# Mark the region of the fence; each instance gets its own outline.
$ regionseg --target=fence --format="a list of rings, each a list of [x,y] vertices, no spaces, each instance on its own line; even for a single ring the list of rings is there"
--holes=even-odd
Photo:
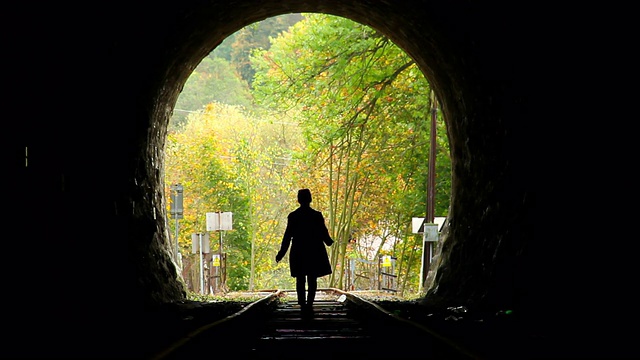
[[[346,276],[347,291],[366,290],[380,290],[397,292],[397,276],[395,273],[395,268],[396,258],[389,256],[380,256],[377,261],[370,261],[363,259],[349,259]]]

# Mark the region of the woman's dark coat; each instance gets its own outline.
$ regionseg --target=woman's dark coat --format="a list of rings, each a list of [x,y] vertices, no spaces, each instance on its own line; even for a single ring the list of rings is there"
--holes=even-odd
[[[289,260],[291,277],[295,277],[307,275],[319,277],[331,274],[332,271],[326,249],[324,245],[331,246],[333,240],[330,236],[322,213],[308,206],[302,205],[288,215],[287,225],[277,257],[279,259],[283,258],[291,243],[291,250]]]

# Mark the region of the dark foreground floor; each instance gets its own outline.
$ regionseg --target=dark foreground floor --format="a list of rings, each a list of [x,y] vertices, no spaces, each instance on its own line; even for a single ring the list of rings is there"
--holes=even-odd
[[[483,359],[554,359],[563,358],[586,359],[609,359],[616,358],[625,359],[640,358],[638,331],[633,326],[626,329],[612,327],[609,323],[600,321],[598,316],[577,316],[573,318],[549,319],[540,322],[534,327],[527,325],[514,312],[504,311],[490,314],[486,313],[474,313],[462,307],[456,307],[436,311],[414,301],[390,301],[377,299],[373,303],[395,317],[408,320],[422,326],[466,350],[476,358]],[[191,320],[206,322],[217,316],[221,316],[227,311],[231,312],[247,303],[232,303],[205,306],[184,312]],[[180,337],[179,331],[172,332],[170,336]],[[183,320],[173,320],[179,323],[185,321],[183,316]],[[176,324],[172,329],[180,329]],[[200,311],[200,315],[194,314]]]
[[[492,314],[474,313],[460,307],[436,311],[416,302],[375,300],[374,304],[382,308],[392,316],[412,321],[467,349],[479,359],[564,359],[568,358],[585,359],[640,358],[640,345],[637,324],[626,320],[623,312],[594,312],[558,318],[546,318],[537,322],[537,326],[524,325],[518,314],[505,311]],[[10,327],[12,333],[5,334],[2,358],[134,358],[151,359],[166,346],[186,337],[196,329],[220,321],[246,308],[253,301],[225,301],[217,303],[189,302],[168,305],[164,308],[145,314],[127,315],[115,320],[107,327],[101,328],[97,337],[93,319],[87,318],[86,322],[91,330],[65,328],[65,324],[42,322],[35,324],[19,322],[21,328]],[[212,341],[211,346],[212,354],[231,351],[243,347],[242,338],[228,338],[223,341]],[[611,314],[617,315],[612,322],[602,320]],[[23,342],[18,344],[11,341],[13,334]],[[14,314],[14,317],[22,318],[22,314]]]
[[[621,358],[638,358],[640,354],[636,345],[638,338],[634,336],[638,332],[632,329],[623,336],[617,335],[625,332],[618,329],[603,328],[603,332],[595,333],[591,330],[599,326],[594,323],[588,323],[589,317],[585,318],[584,330],[567,323],[567,319],[550,322],[534,328],[523,324],[516,314],[507,311],[490,314],[473,313],[462,307],[450,308],[445,311],[435,311],[416,302],[376,300],[372,302],[394,316],[416,323],[452,342],[457,344],[478,359],[528,359],[587,358],[598,359]],[[242,302],[229,302],[222,304],[192,304],[184,307],[181,316],[168,315],[169,319],[158,328],[171,328],[161,337],[155,337],[150,341],[149,348],[154,348],[161,343],[166,344],[170,338],[179,338],[197,323],[206,323],[229,312],[235,312],[247,304]]]

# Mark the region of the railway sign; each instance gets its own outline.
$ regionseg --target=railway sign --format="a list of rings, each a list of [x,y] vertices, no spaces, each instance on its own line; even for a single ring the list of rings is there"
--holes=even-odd
[[[232,212],[207,212],[206,215],[206,231],[232,230]]]

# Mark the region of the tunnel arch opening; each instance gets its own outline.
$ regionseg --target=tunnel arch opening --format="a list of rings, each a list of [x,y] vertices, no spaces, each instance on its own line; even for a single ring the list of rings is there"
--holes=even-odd
[[[417,235],[412,235],[401,234],[398,232],[399,238],[398,236],[396,241],[401,241],[401,244],[406,244],[402,246],[411,246],[415,248],[421,248],[421,251],[409,251],[411,258],[415,257],[416,259],[408,260],[400,255],[406,252],[402,250],[397,250],[393,252],[398,255],[398,270],[402,270],[405,275],[399,278],[404,280],[404,276],[414,277],[416,278],[409,283],[403,281],[399,281],[398,289],[396,289],[399,293],[408,294],[416,294],[418,290],[419,286],[422,282],[418,279],[422,269],[421,257],[422,251],[426,251],[428,256],[428,254],[435,255],[433,250],[437,250],[438,243],[433,244],[428,244],[424,250],[420,240]],[[424,74],[420,73],[417,80],[413,79],[418,83],[414,83],[415,86],[410,87],[415,91],[420,92],[420,90],[414,90],[417,89],[427,89],[426,93],[424,90],[418,95],[412,95],[423,99],[420,106],[418,104],[418,108],[422,113],[422,115],[418,117],[422,119],[420,125],[413,127],[422,129],[419,131],[424,131],[425,134],[430,137],[431,132],[434,129],[428,129],[431,125],[435,126],[435,115],[433,112],[438,110],[437,108],[433,108],[430,104],[434,102],[433,95],[430,91],[432,90],[428,83],[429,82],[425,83]],[[189,78],[189,82],[186,84],[184,89],[187,94],[181,93],[180,97],[187,95],[187,98],[191,99],[193,93],[198,93],[203,94],[202,89],[211,89],[212,86],[219,85],[223,86],[222,82],[219,84],[213,83],[201,88],[196,84],[203,80],[199,77],[201,71],[205,72],[201,75],[205,77],[203,78],[208,78],[207,74],[211,71],[211,68],[201,68],[200,66],[202,63],[196,68],[199,69],[195,79],[193,78]],[[339,275],[336,275],[337,278],[331,277],[331,283],[335,283],[341,288],[347,288],[346,285],[347,280],[344,279],[343,274],[345,266],[341,266],[344,261],[339,260],[340,256],[336,255],[336,259],[334,261],[337,267],[336,269],[340,269],[341,271]],[[420,179],[411,187],[421,189],[418,191],[425,191],[427,185],[422,177],[427,173],[426,169],[421,169],[419,174],[413,174],[409,176],[412,181],[417,178]],[[424,217],[425,205],[428,199],[423,198],[426,195],[421,195],[418,201],[417,206],[420,209],[414,209],[405,213],[405,214]],[[417,162],[421,164],[421,168],[427,168],[427,157],[426,152],[431,152],[432,149],[428,149],[430,145],[428,139],[425,138],[421,143],[420,147],[425,148],[424,152],[425,152],[424,156],[418,158]],[[330,19],[336,20],[339,19],[347,20],[355,25],[356,24],[364,26],[363,31],[368,33],[368,37],[373,36],[380,36],[376,32],[376,30],[361,24],[357,23],[352,20],[343,17],[339,17],[332,15],[328,15]],[[416,66],[412,59],[408,59],[406,53],[404,58],[403,56],[403,63],[399,65],[400,58],[393,58],[396,62],[395,66],[406,70],[405,67],[413,68],[415,73]],[[198,116],[202,122],[203,108],[195,106],[197,107],[191,107],[187,111],[183,106],[179,110],[182,112],[198,112],[197,117],[190,119],[196,121]],[[183,221],[186,221],[184,226],[180,226],[181,229],[185,229],[187,235],[193,231],[193,227],[192,220],[187,221],[186,216]],[[181,258],[188,264],[192,264],[195,260],[197,263],[198,259],[196,257],[194,261],[194,256],[189,257],[188,252],[184,258],[185,254],[184,251]],[[194,212],[199,212],[199,218],[204,218],[204,212],[201,207],[200,209],[195,208],[195,203],[190,211],[193,215]],[[206,66],[213,66],[210,64],[213,64],[212,59],[216,57],[211,56],[216,52],[217,48],[212,50],[206,58],[209,65]],[[446,152],[444,156],[448,156],[448,146],[439,146],[433,151],[438,152]],[[331,46],[325,45],[332,48],[334,47],[341,48],[348,48],[350,44],[341,43],[337,42]],[[372,236],[374,235],[362,233],[361,232],[360,236],[364,236],[362,241],[372,241]],[[393,153],[401,153],[411,148],[411,146],[407,147],[400,147],[394,146],[397,150]],[[185,236],[185,232],[183,232],[180,240],[184,248],[184,243],[189,241],[189,236]],[[446,216],[446,205],[443,209],[441,205],[439,214],[434,214],[434,216]],[[338,229],[342,229],[342,226],[335,226],[336,230],[331,232],[338,236],[339,239],[343,235],[341,235]],[[449,189],[445,189],[439,185],[438,192],[443,193],[448,196],[449,194]],[[437,132],[438,137],[446,137],[446,133],[441,127]],[[198,277],[192,273],[197,270],[192,267],[187,266],[192,272],[188,277],[189,279]],[[210,290],[206,285],[210,277],[205,276],[206,279],[203,281],[205,284],[205,292],[209,293]],[[194,285],[194,281],[190,279],[189,286],[191,290],[198,285],[197,282]],[[402,222],[410,229],[411,220],[410,218]],[[383,36],[379,40],[383,43],[393,43]],[[174,112],[174,116],[171,122],[175,124],[171,127],[176,130],[175,122],[178,120]],[[447,179],[449,174],[448,171],[444,172],[440,171],[439,177],[445,176]],[[344,111],[339,111],[335,114],[329,118],[339,117],[339,114],[341,114],[347,109],[343,109]],[[205,271],[214,272],[214,269],[217,273],[218,269],[208,268],[205,265]],[[262,234],[257,238],[264,239],[268,238],[269,234]],[[355,42],[361,41],[360,36],[355,37],[350,40]],[[399,77],[397,80],[394,76],[394,83],[399,82],[401,86],[403,81]],[[223,44],[219,46],[225,45],[225,50],[231,46],[229,43],[226,43],[227,38]],[[391,49],[395,50],[394,54],[397,52],[395,44],[391,45],[387,45]],[[233,127],[240,131],[241,126],[239,122]],[[186,140],[193,139],[200,136],[196,136],[192,135],[187,137]],[[433,180],[429,179],[429,185],[437,187],[431,183],[435,180],[435,175]],[[220,134],[226,133],[228,131],[221,131],[219,130],[214,132]],[[373,258],[366,258],[365,261],[368,262],[373,261]],[[176,183],[170,180],[165,185],[165,187],[169,186],[169,183]],[[171,223],[170,226],[175,228],[177,225],[177,220],[175,224]],[[252,266],[251,279],[253,280],[254,271]],[[342,190],[335,189],[334,192],[336,194],[342,191]],[[403,111],[409,114],[412,110],[407,109]],[[171,241],[175,243],[176,236],[173,236]],[[359,203],[367,202],[362,199],[358,200]],[[393,244],[391,245],[387,245],[386,251],[389,251],[389,246],[394,246]],[[208,264],[211,262],[205,258],[204,262]],[[444,182],[447,187],[449,184],[445,178]],[[410,245],[406,245],[414,241],[417,244]],[[196,106],[197,105],[203,106],[200,102],[196,102]],[[314,102],[320,101],[319,98],[311,101]],[[327,206],[323,205],[327,212],[329,210]],[[217,247],[219,246],[214,242],[212,246]],[[369,33],[365,29],[371,29],[371,33]],[[439,196],[441,202],[445,200],[442,200],[443,196]],[[170,234],[174,234],[175,230],[171,230]],[[391,72],[389,76],[394,75],[398,75]],[[205,160],[206,154],[204,158],[202,160],[206,162],[210,160]],[[281,202],[286,202],[286,199],[281,199]],[[194,181],[189,181],[195,184],[195,178],[193,178]],[[340,77],[337,75],[332,75],[332,77]],[[193,197],[197,197],[199,195],[190,195]],[[336,26],[337,26],[341,23],[337,21]],[[233,35],[239,34],[239,32],[235,32]],[[189,84],[193,84],[191,88],[189,88]],[[407,104],[407,108],[409,108],[411,104]],[[180,122],[184,121],[180,116]],[[280,217],[284,217],[285,214],[281,214]],[[251,261],[252,265],[254,260],[252,257]],[[401,117],[403,116],[398,116],[398,122]],[[310,14],[305,13],[303,17]],[[293,14],[299,16],[304,14]],[[361,85],[367,87],[366,83]],[[427,126],[423,125],[426,123],[430,124]],[[203,192],[200,188],[199,194]],[[435,199],[429,199],[431,200],[435,203]],[[214,202],[210,200],[211,206]],[[316,15],[319,13],[315,13],[310,16]],[[300,48],[304,47],[304,45],[300,45]],[[390,116],[392,117],[389,119],[392,119],[396,116]],[[202,205],[202,200],[198,202]],[[274,239],[274,244],[278,240]],[[410,267],[410,269],[405,269],[405,267]],[[249,287],[253,290],[253,285]],[[186,268],[183,264],[182,269]],[[264,264],[262,265],[266,267],[268,265]],[[254,230],[249,233],[253,234]],[[218,108],[217,104],[214,108]],[[440,124],[440,120],[438,120],[438,124]],[[277,249],[273,249],[274,253]],[[388,57],[383,58],[388,60]],[[176,251],[179,248],[175,247]],[[360,44],[359,47],[364,46]],[[291,72],[292,68],[288,70]],[[199,91],[194,89],[201,89]],[[390,93],[389,99],[392,95]],[[355,237],[353,240],[355,244]],[[224,271],[223,271],[223,273],[229,273]],[[285,282],[287,280],[280,280]],[[213,289],[217,288],[215,285]],[[255,23],[251,25],[259,24]],[[248,42],[251,42],[250,38]],[[215,56],[221,56],[220,54]],[[341,81],[335,81],[339,83]],[[191,105],[193,106],[193,100]],[[435,146],[435,143],[431,145]],[[435,161],[435,155],[433,160]],[[444,165],[443,168],[447,168]],[[268,193],[266,190],[264,193]],[[389,237],[392,239],[395,237]],[[418,242],[421,245],[417,245]],[[420,253],[417,256],[416,253]],[[226,263],[229,265],[232,263]],[[256,272],[260,272],[257,269]],[[183,272],[183,278],[185,275]],[[305,44],[304,40],[302,43]],[[390,191],[392,189],[387,189]],[[249,236],[252,238],[254,236]],[[331,249],[332,251],[335,247]],[[388,120],[389,121],[394,121],[392,120]],[[428,264],[425,265],[428,267]],[[250,282],[253,284],[253,281]],[[417,115],[413,115],[412,117]],[[334,217],[333,215],[330,217]],[[191,231],[188,229],[192,229]],[[434,168],[435,170],[435,163]],[[229,55],[225,53],[228,56]],[[436,104],[437,107],[437,101]]]
[[[522,115],[522,102],[517,91],[510,93],[506,77],[510,72],[502,68],[512,60],[498,44],[503,29],[493,23],[486,27],[483,19],[470,12],[456,14],[441,12],[438,3],[417,11],[406,4],[342,4],[338,2],[277,2],[266,1],[256,9],[249,7],[226,7],[214,4],[188,9],[164,30],[162,63],[157,67],[149,95],[150,120],[146,155],[159,164],[171,112],[183,85],[202,59],[228,36],[243,27],[270,17],[290,13],[321,13],[343,17],[378,30],[412,57],[435,91],[447,126],[452,166],[451,204],[443,233],[441,255],[434,267],[436,273],[426,295],[432,303],[460,302],[497,308],[518,306],[521,299],[526,266],[517,263],[525,256],[523,249],[532,233],[520,230],[517,220],[502,216],[505,211],[519,216],[527,216],[519,210],[530,205],[530,198],[510,177],[518,178],[520,168],[517,159],[522,153],[505,153],[503,148],[512,144],[514,121],[503,119]],[[156,297],[175,300],[178,286],[169,286]],[[149,178],[156,195],[162,187],[159,171]],[[152,205],[160,214],[166,209],[165,199],[156,196]],[[473,37],[488,40],[480,43],[469,41],[471,27],[474,31]],[[460,31],[449,23],[464,23],[467,30]],[[166,228],[161,224],[158,233],[166,234]],[[486,12],[491,9],[476,9]]]
[[[423,74],[432,86],[438,97],[440,92],[435,79],[436,72],[432,70],[424,56],[425,52],[419,51],[406,32],[398,33],[388,24],[401,23],[402,19],[390,19],[384,10],[376,10],[375,16],[371,17],[371,9],[362,8],[356,9],[346,9],[338,6],[336,11],[329,10],[323,6],[305,6],[294,9],[290,8],[286,10],[281,9],[276,4],[268,8],[268,12],[260,14],[255,13],[243,14],[239,18],[244,20],[238,22],[219,24],[215,28],[207,29],[206,10],[193,14],[196,19],[186,21],[187,27],[181,31],[175,33],[175,41],[180,44],[181,49],[174,54],[175,63],[169,65],[165,77],[165,85],[170,84],[170,86],[164,86],[156,99],[156,109],[163,110],[155,112],[155,123],[162,124],[156,128],[163,130],[157,135],[163,138],[173,108],[184,85],[190,75],[204,57],[212,51],[227,37],[244,27],[271,17],[291,13],[322,13],[346,18],[373,28],[385,35],[412,57]],[[446,101],[438,99],[446,118]],[[186,41],[181,36],[186,36]]]

